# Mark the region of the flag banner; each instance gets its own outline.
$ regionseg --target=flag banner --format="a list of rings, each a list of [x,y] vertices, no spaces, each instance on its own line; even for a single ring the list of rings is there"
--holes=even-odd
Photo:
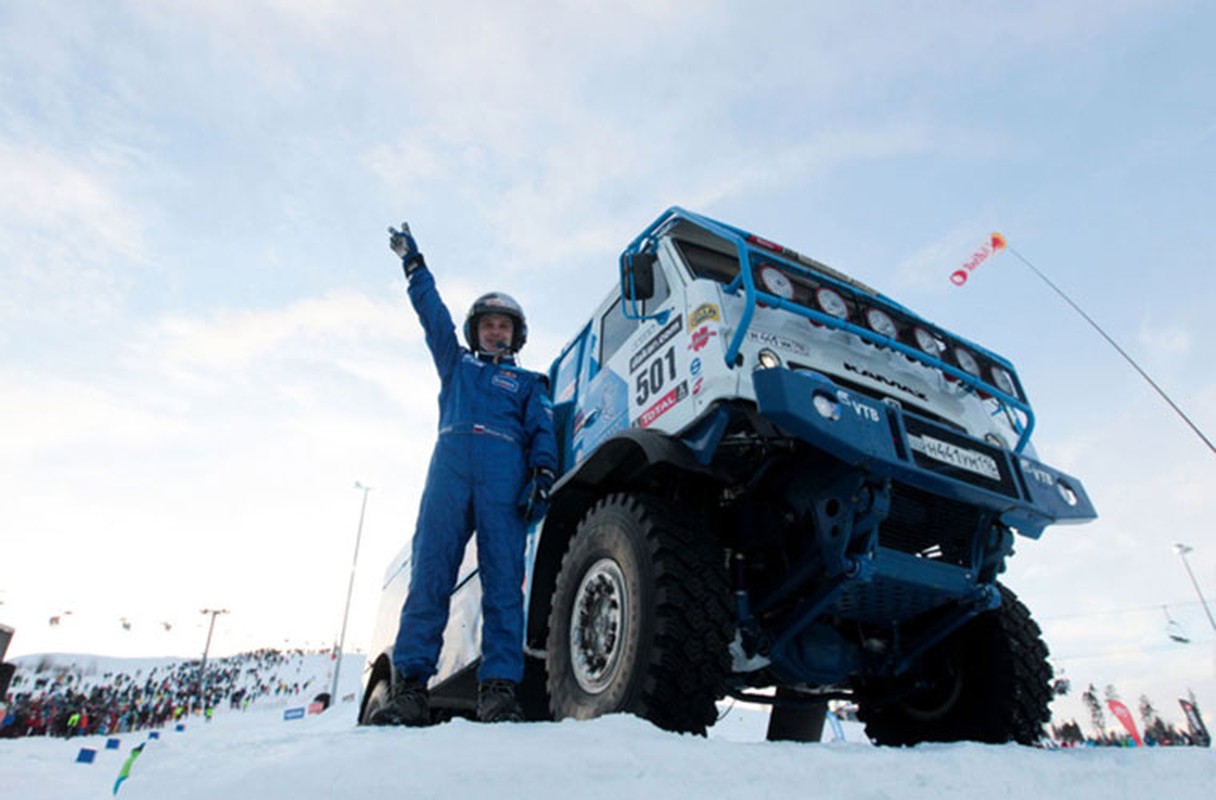
[[[1110,699],[1107,704],[1111,711],[1122,724],[1137,746],[1143,746],[1143,742],[1138,732],[1132,715],[1128,708],[1121,701]]]
[[[78,753],[76,760],[76,763],[82,763],[91,764],[95,762],[96,750],[89,748],[81,748]]]
[[[109,738],[106,742],[106,750],[115,750],[120,748],[120,739],[114,738]]]
[[[285,709],[283,713],[283,718],[285,721],[302,719],[305,717],[305,707],[298,707],[296,708]]]
[[[1007,243],[1005,237],[996,231],[989,235],[988,241],[969,257],[961,266],[950,275],[951,282],[958,286],[964,285],[972,272],[996,254],[1006,248]]]
[[[130,754],[120,769],[112,791],[113,796],[117,794],[122,783],[129,777],[132,766],[134,762],[142,752],[146,743],[141,743],[132,749]]]
[[[1200,746],[1206,747],[1211,745],[1211,739],[1197,706],[1189,701],[1180,698],[1179,702],[1187,718],[1189,730],[1196,743]]]

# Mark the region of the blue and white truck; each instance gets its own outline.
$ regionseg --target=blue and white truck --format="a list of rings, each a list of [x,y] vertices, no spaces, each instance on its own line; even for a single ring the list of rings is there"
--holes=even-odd
[[[999,582],[1018,535],[1036,540],[1050,524],[1088,521],[1097,515],[1079,480],[1037,460],[1031,441],[1035,415],[1010,361],[945,329],[837,270],[744,230],[674,207],[648,226],[620,255],[618,287],[594,311],[549,369],[561,465],[548,516],[530,529],[527,555],[524,707],[532,718],[589,718],[613,712],[633,712],[668,730],[702,732],[717,719],[717,701],[726,696],[773,704],[771,738],[817,738],[827,700],[855,702],[871,740],[885,744],[964,740],[1033,743],[1048,718],[1051,671],[1039,629],[1015,594]],[[473,552],[468,553],[454,597],[439,673],[432,682],[432,703],[458,712],[471,706],[479,640],[480,594]],[[384,699],[391,674],[389,656],[408,579],[404,550],[389,569],[365,682],[362,719]]]

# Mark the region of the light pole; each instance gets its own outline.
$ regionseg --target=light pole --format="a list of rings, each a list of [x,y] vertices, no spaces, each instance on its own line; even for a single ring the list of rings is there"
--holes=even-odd
[[[355,488],[361,490],[363,494],[354,551],[350,573],[342,626],[339,641],[335,653],[335,660],[334,675],[330,695],[330,704],[336,704],[338,700],[338,684],[350,605],[352,596],[364,517],[366,508],[367,499],[370,488],[356,481]]]
[[[206,705],[205,692],[205,671],[213,632],[216,618],[219,614],[225,614],[229,613],[227,609],[201,609],[200,614],[210,614],[211,618],[207,637],[202,659],[199,678],[199,696],[200,702],[204,707],[204,714]]]
[[[1179,555],[1182,561],[1194,588],[1198,595],[1213,631],[1216,631],[1216,622],[1190,566],[1186,555],[1193,551],[1193,547],[1180,543],[1175,543],[1174,548]]]

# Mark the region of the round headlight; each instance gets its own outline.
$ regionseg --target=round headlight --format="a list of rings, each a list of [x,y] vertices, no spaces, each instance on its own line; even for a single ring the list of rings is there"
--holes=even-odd
[[[822,392],[815,392],[812,399],[815,410],[824,418],[830,420],[835,420],[840,418],[840,406],[837,400]]]
[[[954,351],[957,362],[962,370],[975,377],[979,377],[980,373],[980,369],[979,364],[975,356],[968,351],[960,347],[956,347]]]
[[[842,319],[847,319],[848,315],[848,307],[846,302],[842,295],[834,290],[826,287],[820,287],[815,294],[816,300],[821,309],[828,315]]]
[[[790,278],[780,270],[771,266],[763,266],[760,271],[761,282],[766,289],[773,294],[788,301],[794,297],[794,288]]]
[[[767,348],[759,351],[757,355],[757,368],[770,369],[780,367],[782,362],[779,356],[773,351]]]
[[[941,341],[926,329],[921,327],[914,328],[914,337],[917,347],[924,352],[933,356],[939,356],[943,348]]]
[[[1016,388],[1011,374],[1005,369],[998,367],[991,367],[991,373],[994,385],[1001,391],[1006,394],[1016,397]]]
[[[1056,484],[1057,490],[1062,500],[1069,506],[1076,506],[1079,501],[1077,493],[1068,484],[1061,480],[1057,480]]]
[[[896,338],[897,334],[897,328],[895,323],[891,316],[881,309],[875,308],[868,308],[865,313],[865,319],[869,327],[875,332],[891,338]]]

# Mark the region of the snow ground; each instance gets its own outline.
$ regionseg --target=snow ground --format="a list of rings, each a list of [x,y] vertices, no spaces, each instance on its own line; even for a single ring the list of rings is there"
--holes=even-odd
[[[871,748],[857,726],[846,727],[846,741],[809,744],[764,742],[766,711],[736,704],[706,738],[666,733],[630,716],[615,716],[592,721],[487,726],[459,719],[427,730],[357,728],[353,702],[340,703],[323,714],[285,721],[285,709],[303,706],[328,678],[328,658],[306,655],[303,673],[315,675],[313,688],[297,698],[271,701],[246,712],[219,709],[212,724],[191,718],[182,732],[167,728],[153,741],[146,731],[121,735],[118,750],[105,750],[106,738],[0,740],[0,798],[47,800],[111,796],[117,773],[134,745],[147,742],[118,793],[121,798],[257,800],[267,797],[317,798],[379,796],[550,800],[558,798],[685,797],[740,798],[830,797],[834,800],[879,800],[885,798],[1054,798],[1210,798],[1216,781],[1216,751],[1198,748],[1041,750],[1011,745],[925,745],[908,749]],[[348,656],[343,665],[339,696],[358,691],[362,656]],[[74,762],[81,746],[98,750],[93,765]]]

